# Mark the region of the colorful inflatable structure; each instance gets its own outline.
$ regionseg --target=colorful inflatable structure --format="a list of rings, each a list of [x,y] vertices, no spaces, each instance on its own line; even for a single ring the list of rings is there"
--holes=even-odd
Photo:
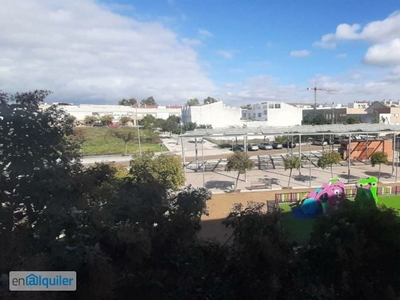
[[[328,213],[334,211],[338,210],[340,204],[345,198],[345,185],[337,178],[335,178],[313,191],[308,194],[307,198],[297,203],[298,207],[292,209],[295,215],[299,215],[299,207],[303,215],[310,217]]]
[[[337,178],[335,178],[308,194],[307,198],[292,204],[292,214],[297,218],[315,217],[316,216],[325,214],[336,211],[340,208],[340,204],[346,199],[346,190],[344,184]],[[356,184],[357,192],[355,199],[355,204],[365,207],[377,206],[378,202],[378,192],[377,187],[378,181],[376,177],[369,177],[367,178],[359,179]]]
[[[378,181],[376,177],[367,177],[369,178],[359,179],[356,184],[357,189],[357,193],[355,198],[355,202],[360,205],[365,206],[375,206],[378,204],[377,187]]]

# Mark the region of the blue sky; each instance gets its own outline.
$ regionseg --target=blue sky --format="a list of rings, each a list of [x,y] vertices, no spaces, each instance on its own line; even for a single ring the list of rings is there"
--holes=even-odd
[[[208,95],[234,106],[272,100],[291,102],[313,102],[313,92],[305,90],[316,82],[319,88],[337,90],[336,94],[318,91],[318,101],[346,104],[356,100],[400,100],[400,6],[399,1],[341,0],[274,0],[242,0],[147,0],[139,1],[117,0],[71,0],[67,1],[41,0],[4,0],[0,14],[0,90],[11,92],[38,89],[48,89],[54,92],[49,100],[79,103],[116,103],[119,99],[134,97],[139,100],[152,95],[160,104],[182,104],[191,98],[205,99]]]

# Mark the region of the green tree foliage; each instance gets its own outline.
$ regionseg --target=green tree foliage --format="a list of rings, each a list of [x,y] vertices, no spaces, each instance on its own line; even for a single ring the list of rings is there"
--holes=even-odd
[[[226,273],[231,273],[229,281],[234,292],[234,299],[291,299],[288,294],[291,288],[284,288],[293,286],[293,270],[290,262],[294,260],[294,253],[287,239],[287,235],[281,224],[281,216],[279,212],[271,213],[266,213],[266,203],[259,203],[249,202],[245,209],[242,204],[236,204],[226,219],[223,223],[228,227],[232,228],[234,240],[231,249],[230,257],[226,263]]]
[[[151,184],[156,183],[160,184],[163,188],[176,190],[183,186],[185,182],[181,159],[177,155],[162,154],[157,157],[150,153],[146,153],[140,157],[135,157],[133,161],[131,161],[130,168],[131,166],[130,173],[134,181],[139,184],[147,184],[151,186]]]
[[[374,124],[378,124],[379,122],[379,112],[375,110],[373,112],[373,116],[371,122]]]
[[[179,129],[179,123],[177,123],[170,119],[167,119],[162,125],[162,127],[161,127],[164,132],[174,132],[174,133],[178,131]]]
[[[379,164],[378,182],[379,182],[381,170],[381,163],[386,164],[389,162],[387,153],[380,151],[376,151],[378,152],[374,152],[371,156],[371,166],[374,167],[375,167],[375,165]]]
[[[113,129],[109,129],[109,134],[119,139],[123,140],[124,144],[124,154],[126,157],[127,153],[127,147],[129,142],[133,142],[134,141],[138,138],[136,130],[132,129],[126,130],[126,128],[111,128]]]
[[[191,106],[199,106],[200,104],[199,100],[196,98],[192,99],[189,99],[186,104],[186,105]]]
[[[127,123],[131,121],[131,118],[130,118],[126,116],[122,116],[119,121],[122,125],[126,125]]]
[[[140,120],[139,121],[139,125],[143,126],[144,129],[153,129],[157,128],[157,126],[159,122],[154,116],[150,115],[147,115]]]
[[[91,125],[95,123],[95,122],[99,120],[97,116],[86,116],[84,119],[85,124],[87,124]]]
[[[111,115],[107,115],[100,117],[100,121],[104,124],[102,125],[107,125],[111,124],[113,120],[113,116]]]
[[[155,100],[151,95],[150,97],[149,97],[145,99],[141,100],[140,104],[143,105],[157,105],[157,104]]]
[[[357,117],[349,117],[346,119],[346,123],[349,124],[357,124],[361,123],[360,119]]]
[[[241,173],[245,175],[246,171],[250,171],[254,165],[253,161],[251,160],[249,155],[247,153],[243,152],[235,152],[235,153],[228,157],[226,167],[225,165],[225,170],[231,172],[229,171],[234,171],[238,172],[238,173],[235,184],[235,190],[237,189],[238,181]]]
[[[206,97],[208,98],[204,99],[203,103],[205,104],[209,104],[218,102],[219,101],[211,97]]]
[[[301,256],[302,270],[309,268],[307,273],[303,273],[302,279],[304,283],[313,278],[319,278],[314,283],[296,290],[300,292],[299,299],[311,299],[311,295],[320,295],[318,299],[396,299],[400,292],[400,277],[397,272],[400,266],[400,259],[394,258],[400,250],[400,238],[398,234],[400,226],[396,212],[390,209],[383,208],[379,209],[371,208],[360,209],[348,202],[346,209],[328,218],[318,219],[314,228],[310,244],[310,250],[305,251]]]
[[[129,106],[133,106],[137,104],[137,100],[135,98],[132,98],[128,99],[123,99],[119,101],[118,100],[118,105]]]
[[[328,167],[330,167],[331,174],[331,178],[333,178],[333,172],[332,165],[335,164],[339,164],[341,160],[341,157],[339,153],[337,152],[324,152],[320,158],[319,159],[317,164],[320,168],[324,169]]]
[[[186,131],[192,131],[197,128],[197,124],[194,122],[190,122],[186,124],[185,124],[183,128]]]
[[[252,105],[250,104],[248,104],[240,107],[243,109],[251,109],[252,107]]]
[[[328,124],[331,123],[327,121],[324,115],[320,114],[315,115],[311,114],[310,115],[306,115],[303,119],[302,124],[307,125],[321,125]]]
[[[294,155],[292,156],[287,155],[283,160],[284,164],[284,167],[285,171],[289,169],[290,170],[288,184],[288,189],[290,186],[291,178],[292,174],[292,170],[295,169],[299,170],[301,168],[302,164],[302,163],[301,159],[297,156]]]

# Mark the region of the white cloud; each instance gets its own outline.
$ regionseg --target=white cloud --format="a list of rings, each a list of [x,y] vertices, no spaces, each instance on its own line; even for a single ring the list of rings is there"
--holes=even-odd
[[[374,65],[383,66],[387,66],[400,65],[400,38],[397,38],[387,43],[375,45],[369,48],[365,56],[364,61],[365,63]]]
[[[359,24],[355,24],[351,25],[344,23],[337,26],[335,33],[330,33],[323,36],[320,41],[315,42],[314,46],[326,48],[335,48],[338,42],[346,40],[363,40],[375,43],[386,43],[396,38],[400,37],[400,11],[396,11],[383,20],[375,21],[369,23],[363,27]]]
[[[295,57],[305,57],[310,55],[310,52],[307,50],[300,50],[298,51],[292,51],[290,52],[290,56]]]
[[[204,37],[212,37],[213,35],[212,33],[204,29],[198,29],[199,36],[200,35]]]
[[[345,53],[339,53],[339,55],[338,53],[336,57],[339,58],[343,59],[347,58],[347,54]]]
[[[315,42],[313,45],[319,47],[334,49],[340,41],[362,40],[373,44],[367,51],[363,60],[367,64],[381,66],[391,66],[400,65],[400,11],[396,11],[385,19],[368,23],[363,27],[358,24],[348,25],[350,24],[340,24],[337,28],[335,33],[330,33],[323,36],[320,41]]]
[[[228,59],[232,59],[234,55],[235,54],[231,51],[223,50],[219,50],[216,52],[225,58]]]
[[[190,46],[200,43],[195,40],[179,39],[174,32],[159,23],[139,22],[115,13],[98,4],[93,0],[74,0],[64,1],[42,0],[3,0],[0,14],[0,90],[11,92],[39,89],[48,89],[53,91],[52,99],[78,103],[103,101],[109,103],[115,103],[123,97],[135,97],[139,99],[152,96],[160,103],[179,103],[194,94],[201,98],[211,94],[215,87],[203,71],[196,53]]]

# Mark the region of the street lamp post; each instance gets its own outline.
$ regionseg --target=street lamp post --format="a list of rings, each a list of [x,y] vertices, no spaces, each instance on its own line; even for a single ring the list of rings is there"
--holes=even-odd
[[[139,153],[140,158],[142,155],[141,143],[140,134],[140,127],[141,126],[137,125],[137,131],[138,139]]]
[[[312,138],[308,138],[309,152],[308,159],[309,157],[309,187],[311,188],[312,183],[311,170],[311,148]]]

